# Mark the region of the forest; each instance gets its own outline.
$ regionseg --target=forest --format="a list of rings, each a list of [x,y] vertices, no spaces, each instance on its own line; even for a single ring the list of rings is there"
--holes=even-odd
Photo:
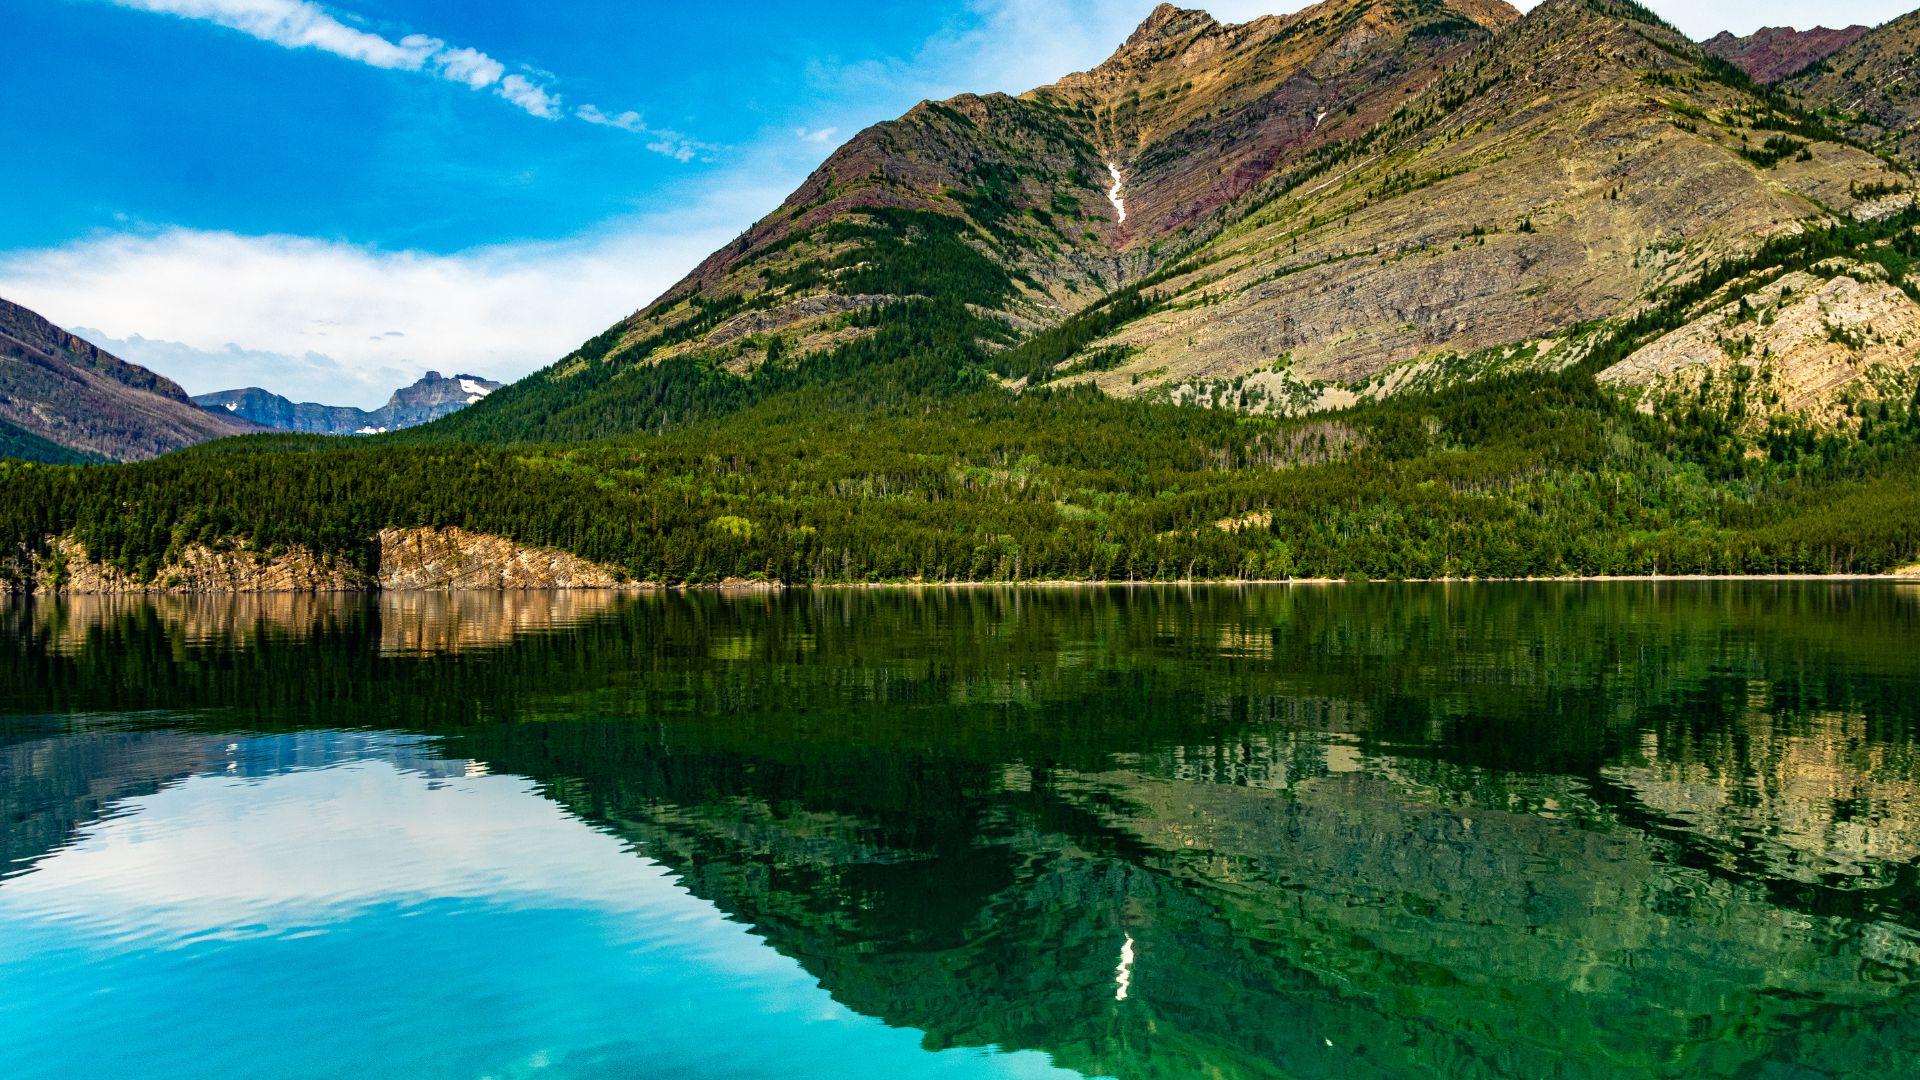
[[[373,535],[384,526],[455,526],[568,550],[618,567],[635,581],[694,585],[738,578],[799,584],[829,582],[1501,577],[1583,575],[1888,572],[1914,562],[1920,549],[1920,409],[1888,410],[1853,436],[1777,438],[1758,455],[1711,412],[1662,417],[1636,411],[1581,370],[1495,377],[1316,417],[1285,419],[1109,398],[1087,389],[917,395],[875,407],[855,380],[819,384],[660,433],[542,444],[413,444],[266,436],[226,440],[133,466],[83,467],[0,461],[0,545],[30,551],[59,533],[74,533],[95,557],[151,577],[190,544],[243,542],[264,553],[298,548],[343,554],[370,569]]]

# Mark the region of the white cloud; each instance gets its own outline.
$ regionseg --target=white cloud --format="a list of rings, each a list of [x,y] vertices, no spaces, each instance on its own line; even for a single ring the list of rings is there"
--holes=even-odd
[[[561,115],[560,96],[533,71],[509,74],[506,64],[476,49],[452,46],[438,37],[416,33],[394,40],[353,25],[311,0],[108,0],[121,7],[213,23],[286,48],[311,48],[382,69],[424,73],[475,90],[487,90],[535,117],[553,120]],[[676,150],[664,151],[684,162],[716,148],[675,135]],[[692,147],[683,156],[678,147]]]
[[[644,133],[649,130],[640,114],[633,111],[627,111],[617,114],[608,114],[596,106],[590,104],[579,107],[576,111],[578,118],[591,124],[616,128],[635,133]]]
[[[754,218],[777,205],[797,178],[779,170],[681,200],[677,210],[616,223],[590,236],[562,242],[495,245],[447,254],[389,250],[319,239],[170,228],[158,231],[105,233],[58,247],[0,255],[0,294],[64,326],[91,328],[88,336],[110,350],[178,380],[193,394],[254,384],[299,399],[373,407],[424,370],[466,371],[508,381],[546,365],[655,297]]]
[[[589,103],[575,110],[576,117],[590,124],[614,128],[636,134],[648,136],[647,149],[685,163],[696,159],[709,160],[722,148],[716,145],[695,139],[677,131],[650,127],[639,113],[632,111],[610,114]]]
[[[212,22],[288,48],[313,48],[380,68],[419,71],[439,42],[417,37],[395,42],[343,22],[309,0],[111,0],[122,7]]]
[[[831,143],[840,130],[838,127],[831,126],[810,130],[805,127],[795,128],[795,137],[804,143],[823,144]]]
[[[503,64],[485,54],[469,48],[441,49],[432,58],[436,69],[442,77],[450,81],[463,83],[473,89],[483,89],[502,79],[506,70]]]
[[[499,96],[537,117],[552,119],[558,117],[558,97],[520,74],[506,75],[498,85],[496,92]]]

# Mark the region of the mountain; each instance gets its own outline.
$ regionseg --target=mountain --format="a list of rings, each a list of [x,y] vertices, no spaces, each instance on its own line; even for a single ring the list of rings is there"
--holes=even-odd
[[[81,459],[126,461],[147,458],[212,439],[258,430],[247,422],[209,416],[196,407],[178,385],[146,369],[124,361],[63,330],[23,307],[0,299],[0,449],[5,455],[55,461]]]
[[[1333,0],[1294,14],[1234,26],[1163,4],[1104,65],[1017,97],[964,95],[867,130],[839,150],[785,203],[644,310],[442,430],[464,438],[590,437],[720,415],[785,388],[857,377],[868,400],[899,390],[1090,383],[1115,396],[1210,402],[1231,398],[1265,411],[1329,408],[1488,365],[1567,366],[1595,347],[1594,328],[1765,239],[1829,221],[1905,178],[1865,149],[1764,91],[1637,5],[1619,0],[1548,0],[1523,17],[1499,0]]]
[[[1840,30],[1817,27],[1804,31],[1788,27],[1767,27],[1743,38],[1724,31],[1701,44],[1706,52],[1735,65],[1757,82],[1771,84],[1797,74],[1856,41],[1870,31],[1868,26],[1854,25]]]
[[[503,385],[469,373],[446,377],[431,370],[419,381],[394,393],[383,407],[371,411],[350,407],[295,402],[257,387],[194,396],[194,403],[216,415],[230,415],[265,428],[282,431],[328,435],[370,435],[410,428],[436,420],[480,401]]]
[[[646,428],[719,411],[779,387],[852,375],[880,386],[947,389],[1034,378],[1030,356],[1010,350],[1161,269],[1237,215],[1288,167],[1360,136],[1395,111],[1442,69],[1518,17],[1500,0],[1339,0],[1296,14],[1226,27],[1203,13],[1162,5],[1104,65],[1017,97],[995,94],[921,103],[900,119],[870,127],[838,150],[783,204],[646,308],[540,374],[498,394],[479,415],[449,424],[448,433],[575,437]]]
[[[1807,90],[1822,65],[1778,88],[1763,85],[1629,0],[1543,0],[1523,16],[1495,0],[1331,0],[1298,13],[1227,26],[1200,12],[1162,5],[1104,64],[1029,92],[929,101],[854,136],[777,208],[656,300],[534,375],[421,428],[347,443],[263,439],[120,470],[13,470],[0,511],[0,578],[44,580],[77,549],[140,582],[202,557],[192,545],[306,553],[372,570],[382,529],[453,528],[575,554],[639,582],[1020,581],[1894,572],[1920,564],[1920,214],[1894,142]],[[1824,63],[1861,55],[1896,64],[1907,19],[1869,33]]]
[[[1854,136],[1904,158],[1909,165],[1920,163],[1920,89],[1914,82],[1920,75],[1920,10],[1876,28],[1782,84],[1795,99],[1833,118]]]

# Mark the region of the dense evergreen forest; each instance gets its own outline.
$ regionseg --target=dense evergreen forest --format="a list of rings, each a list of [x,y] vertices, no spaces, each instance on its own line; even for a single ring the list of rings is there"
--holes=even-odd
[[[228,440],[137,465],[102,468],[0,462],[0,543],[30,547],[70,531],[97,557],[150,576],[190,543],[241,539],[265,552],[298,546],[375,560],[369,537],[386,525],[458,526],[562,548],[621,567],[636,580],[700,584],[737,576],[787,582],[1489,576],[1679,573],[1886,572],[1914,562],[1920,549],[1920,410],[1887,411],[1855,438],[1780,437],[1763,456],[1741,441],[1719,415],[1647,416],[1576,371],[1490,378],[1337,414],[1289,420],[1107,398],[1086,390],[921,395],[874,407],[857,384],[827,383],[664,432],[557,445],[402,444],[279,437]]]

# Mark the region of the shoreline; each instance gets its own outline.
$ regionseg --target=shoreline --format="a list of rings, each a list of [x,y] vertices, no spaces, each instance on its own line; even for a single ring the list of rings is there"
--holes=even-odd
[[[138,598],[168,597],[199,598],[258,596],[400,596],[593,593],[718,593],[742,595],[796,592],[1024,590],[1046,591],[1229,588],[1307,588],[1424,585],[1776,583],[1883,583],[1920,585],[1920,572],[1905,571],[1891,574],[1675,575],[1590,575],[1547,577],[1361,579],[1331,578],[1265,579],[1190,579],[1082,581],[1072,580],[915,582],[826,582],[798,584],[736,580],[709,584],[678,584],[638,583],[610,586],[438,589],[341,589],[199,590],[159,589],[67,592],[0,591],[0,602],[109,597]]]

